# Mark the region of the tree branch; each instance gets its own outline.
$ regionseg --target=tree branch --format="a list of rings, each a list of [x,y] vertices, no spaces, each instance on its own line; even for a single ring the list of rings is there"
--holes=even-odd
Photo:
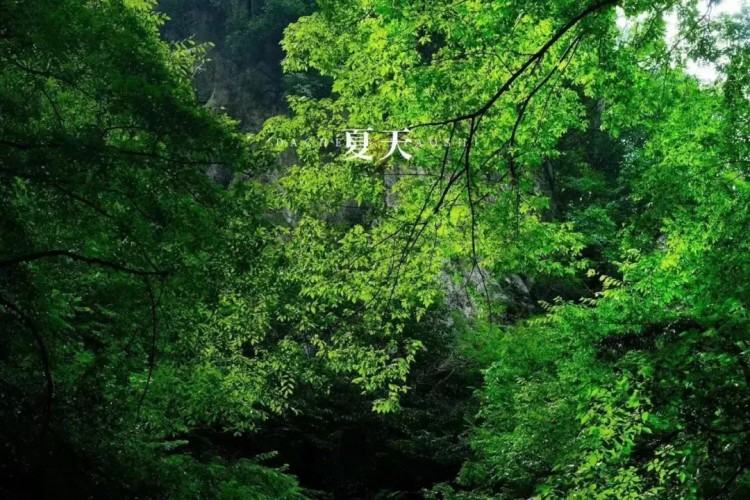
[[[157,270],[153,271],[131,268],[121,264],[93,257],[88,257],[65,250],[49,250],[16,257],[6,260],[0,262],[0,267],[6,267],[23,263],[30,262],[46,258],[63,257],[76,261],[82,262],[93,265],[98,265],[122,272],[140,276],[165,276],[169,275],[171,271]]]
[[[0,304],[15,314],[21,323],[31,332],[34,337],[39,350],[46,387],[46,398],[44,410],[44,425],[45,431],[48,430],[51,417],[54,394],[54,382],[51,372],[49,354],[43,338],[31,318],[27,315],[17,306],[9,300],[0,295]]]
[[[542,58],[551,47],[571,29],[588,16],[598,11],[610,6],[616,5],[619,0],[603,0],[592,5],[571,19],[556,32],[537,52],[532,55],[514,72],[511,75],[495,94],[481,107],[474,111],[449,119],[413,125],[408,128],[411,129],[421,127],[445,125],[456,122],[478,118],[486,113],[527,69]]]

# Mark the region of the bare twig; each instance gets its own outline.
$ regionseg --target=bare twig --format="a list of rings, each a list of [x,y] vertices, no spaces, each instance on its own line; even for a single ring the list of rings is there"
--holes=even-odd
[[[72,260],[105,267],[125,273],[142,276],[166,276],[170,274],[170,271],[160,270],[156,270],[152,271],[132,268],[121,264],[93,257],[88,257],[66,250],[48,250],[15,257],[0,262],[0,267],[6,267],[23,263],[30,262],[47,258],[63,257]]]

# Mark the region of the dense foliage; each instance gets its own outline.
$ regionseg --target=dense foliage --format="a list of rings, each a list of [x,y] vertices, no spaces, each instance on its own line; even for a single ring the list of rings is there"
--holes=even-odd
[[[283,1],[191,0],[0,0],[0,494],[4,497],[137,498],[743,498],[750,494],[750,179],[750,9],[733,16],[710,16],[695,0],[492,1],[355,0]],[[351,158],[343,135],[369,129],[371,161]],[[686,71],[692,61],[712,61],[719,79],[704,83]],[[388,155],[394,130],[405,153]]]

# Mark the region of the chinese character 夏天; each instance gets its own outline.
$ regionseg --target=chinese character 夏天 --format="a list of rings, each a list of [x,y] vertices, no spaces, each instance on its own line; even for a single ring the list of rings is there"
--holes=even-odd
[[[349,159],[355,159],[372,160],[373,156],[367,153],[370,142],[370,133],[373,129],[350,129],[345,131],[346,135],[345,143],[346,151],[345,153]],[[401,134],[409,134],[408,128],[403,130],[389,131],[390,137],[390,147],[387,153],[380,160],[387,159],[397,151],[404,159],[408,160],[412,158],[412,155],[403,150],[401,145],[412,142],[409,138],[402,139],[398,136]]]

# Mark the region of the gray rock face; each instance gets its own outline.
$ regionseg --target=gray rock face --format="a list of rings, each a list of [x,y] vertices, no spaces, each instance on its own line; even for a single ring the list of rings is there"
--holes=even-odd
[[[159,7],[171,18],[162,29],[165,39],[176,41],[191,39],[197,43],[213,43],[214,47],[208,53],[207,60],[196,72],[193,81],[199,101],[212,108],[222,110],[239,121],[242,130],[255,133],[269,117],[287,112],[281,64],[284,54],[279,44],[284,27],[312,9],[313,2],[301,2],[296,10],[285,10],[276,4],[262,1],[250,1],[230,0],[221,2],[197,0],[162,0]]]

